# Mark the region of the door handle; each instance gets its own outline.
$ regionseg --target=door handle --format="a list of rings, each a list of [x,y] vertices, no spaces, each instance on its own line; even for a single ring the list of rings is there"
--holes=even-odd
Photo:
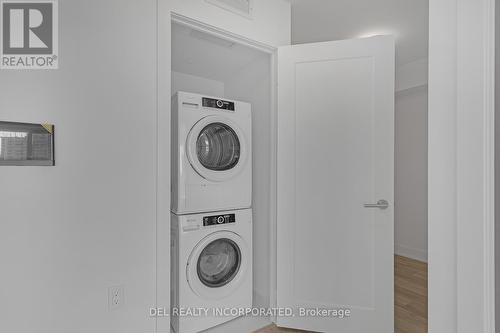
[[[375,204],[364,204],[364,207],[367,208],[378,208],[384,210],[388,208],[389,206],[389,202],[386,200],[380,200]]]

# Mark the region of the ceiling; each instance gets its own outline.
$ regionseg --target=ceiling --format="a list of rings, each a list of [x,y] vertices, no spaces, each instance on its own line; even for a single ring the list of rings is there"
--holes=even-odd
[[[396,57],[398,66],[426,57],[428,53],[428,0],[289,0],[292,4],[292,40],[293,44],[365,37],[380,34],[394,34],[396,38]]]

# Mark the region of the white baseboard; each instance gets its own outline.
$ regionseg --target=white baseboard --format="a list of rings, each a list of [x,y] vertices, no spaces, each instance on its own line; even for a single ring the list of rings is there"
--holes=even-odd
[[[396,244],[395,247],[395,254],[413,259],[424,262],[428,262],[428,255],[426,250],[416,249],[411,248]]]

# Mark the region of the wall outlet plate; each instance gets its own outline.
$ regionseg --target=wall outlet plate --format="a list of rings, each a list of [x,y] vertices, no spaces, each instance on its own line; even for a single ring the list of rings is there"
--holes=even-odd
[[[114,286],[108,288],[108,307],[110,311],[118,309],[122,307],[124,303],[125,299],[124,298],[124,287],[122,286]]]

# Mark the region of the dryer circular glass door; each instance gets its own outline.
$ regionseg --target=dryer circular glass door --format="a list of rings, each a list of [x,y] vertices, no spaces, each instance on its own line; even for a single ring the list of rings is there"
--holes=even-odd
[[[238,288],[245,277],[249,265],[248,258],[249,258],[247,245],[240,236],[232,232],[226,231],[212,233],[198,243],[189,258],[187,265],[187,279],[192,290],[201,297],[213,299],[220,299],[229,296],[234,290]]]
[[[187,152],[190,163],[197,173],[205,179],[218,182],[229,180],[240,172],[245,163],[247,151],[246,146],[245,136],[236,124],[226,118],[218,116],[209,116],[202,119],[195,124],[188,135],[187,144]]]

